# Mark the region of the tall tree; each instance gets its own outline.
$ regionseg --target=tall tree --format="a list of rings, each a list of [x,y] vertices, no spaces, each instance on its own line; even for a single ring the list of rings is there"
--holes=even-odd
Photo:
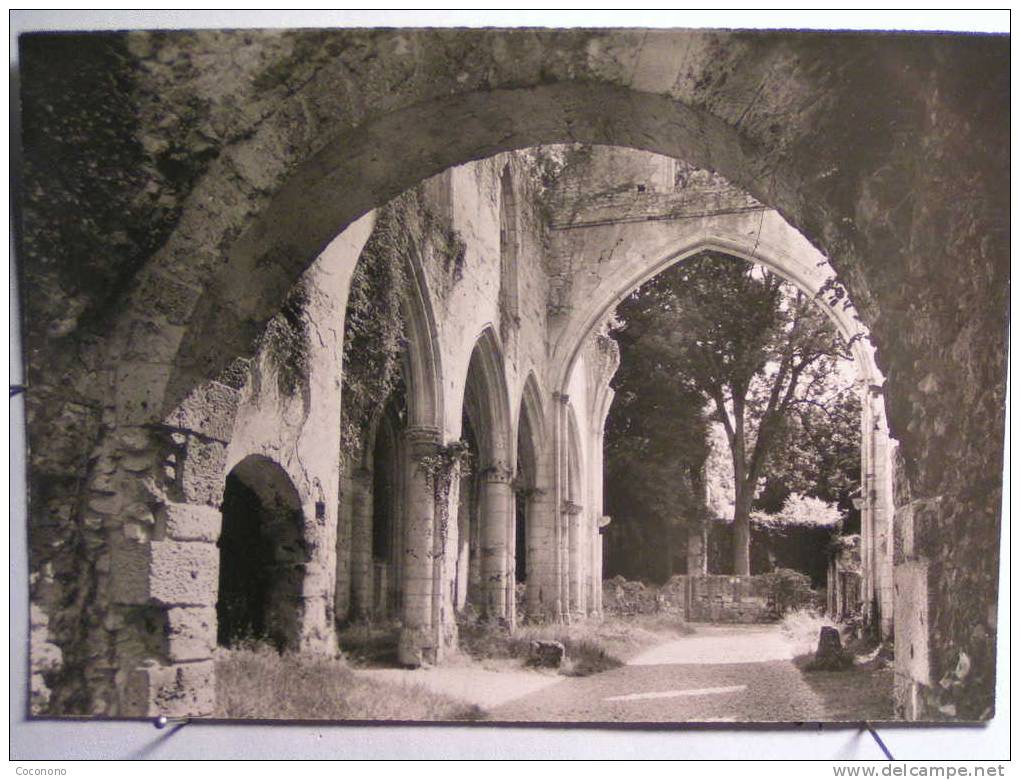
[[[670,366],[661,362],[659,352],[629,338],[636,328],[615,335],[621,347],[621,363],[612,383],[616,394],[606,425],[605,447],[606,509],[614,519],[608,530],[611,541],[607,549],[607,574],[664,581],[674,573],[674,540],[685,540],[684,524],[703,514],[702,466],[707,455],[705,418],[701,396],[692,388],[675,383]]]
[[[657,370],[678,386],[694,390],[704,398],[725,430],[733,467],[735,491],[733,568],[736,574],[749,574],[750,516],[757,489],[773,447],[788,431],[789,416],[794,405],[824,397],[831,388],[828,380],[836,371],[836,361],[851,358],[848,349],[829,320],[810,297],[763,268],[716,252],[705,252],[681,262],[653,278],[617,307],[622,326],[619,338],[641,342],[645,350],[656,353]]]

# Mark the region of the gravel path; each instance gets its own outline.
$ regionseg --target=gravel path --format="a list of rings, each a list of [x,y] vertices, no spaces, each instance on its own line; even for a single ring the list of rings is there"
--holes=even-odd
[[[414,686],[421,686],[434,692],[454,697],[479,706],[486,710],[491,710],[509,701],[558,684],[563,679],[553,671],[543,672],[522,669],[516,670],[509,669],[496,671],[461,665],[454,665],[411,670],[397,669],[363,669],[356,672],[361,676],[386,682]]]
[[[809,688],[792,662],[793,649],[776,626],[731,626],[697,625],[697,634],[654,647],[631,660],[626,666],[587,678],[569,678],[491,709],[488,718],[495,721],[682,722],[775,721],[798,722],[825,719],[825,710],[819,697]]]

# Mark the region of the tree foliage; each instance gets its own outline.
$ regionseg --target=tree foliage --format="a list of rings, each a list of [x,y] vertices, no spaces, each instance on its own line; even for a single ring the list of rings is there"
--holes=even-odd
[[[674,372],[657,349],[649,347],[638,328],[628,328],[614,335],[621,347],[622,360],[613,381],[615,396],[606,424],[605,445],[606,511],[614,518],[609,530],[607,575],[621,574],[631,579],[645,577],[664,582],[673,572],[672,540],[685,538],[686,525],[703,514],[702,466],[707,455],[706,424],[701,395],[689,386],[676,382]]]
[[[716,252],[704,252],[677,264],[639,288],[619,306],[621,353],[628,357],[637,353],[646,373],[642,392],[700,401],[710,409],[710,418],[723,424],[733,466],[735,495],[734,520],[734,571],[741,575],[749,571],[750,512],[760,483],[780,444],[792,442],[799,435],[794,411],[813,406],[824,411],[831,400],[838,361],[852,359],[847,346],[813,299],[761,267]],[[805,417],[799,422],[811,430],[812,419]]]

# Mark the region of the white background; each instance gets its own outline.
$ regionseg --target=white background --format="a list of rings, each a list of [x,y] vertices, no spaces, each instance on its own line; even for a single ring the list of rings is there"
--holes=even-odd
[[[192,724],[158,731],[148,722],[44,721],[27,719],[27,570],[24,406],[20,397],[11,401],[10,424],[10,732],[11,759],[56,758],[590,758],[807,759],[838,760],[883,758],[870,736],[855,726],[818,728],[678,727],[669,729],[504,727]],[[17,71],[17,34],[28,30],[211,27],[426,26],[592,26],[954,30],[982,32],[1009,32],[1009,12],[942,12],[934,11],[868,12],[576,11],[551,12],[489,11],[369,11],[359,12],[199,11],[11,12],[10,57],[12,84]],[[1003,525],[996,718],[987,727],[880,727],[880,733],[897,759],[1007,759],[1010,751],[1009,730],[1010,717],[1009,436],[1007,432]],[[10,383],[21,383],[21,361],[18,349],[14,244],[11,238],[10,319]],[[819,767],[815,776],[833,776]],[[12,113],[18,97],[10,95]]]

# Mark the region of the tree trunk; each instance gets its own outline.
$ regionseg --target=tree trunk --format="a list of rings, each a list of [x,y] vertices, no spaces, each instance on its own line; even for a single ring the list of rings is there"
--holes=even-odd
[[[750,547],[750,514],[753,492],[738,479],[735,486],[735,500],[733,530],[733,569],[735,575],[750,575],[749,551]]]

